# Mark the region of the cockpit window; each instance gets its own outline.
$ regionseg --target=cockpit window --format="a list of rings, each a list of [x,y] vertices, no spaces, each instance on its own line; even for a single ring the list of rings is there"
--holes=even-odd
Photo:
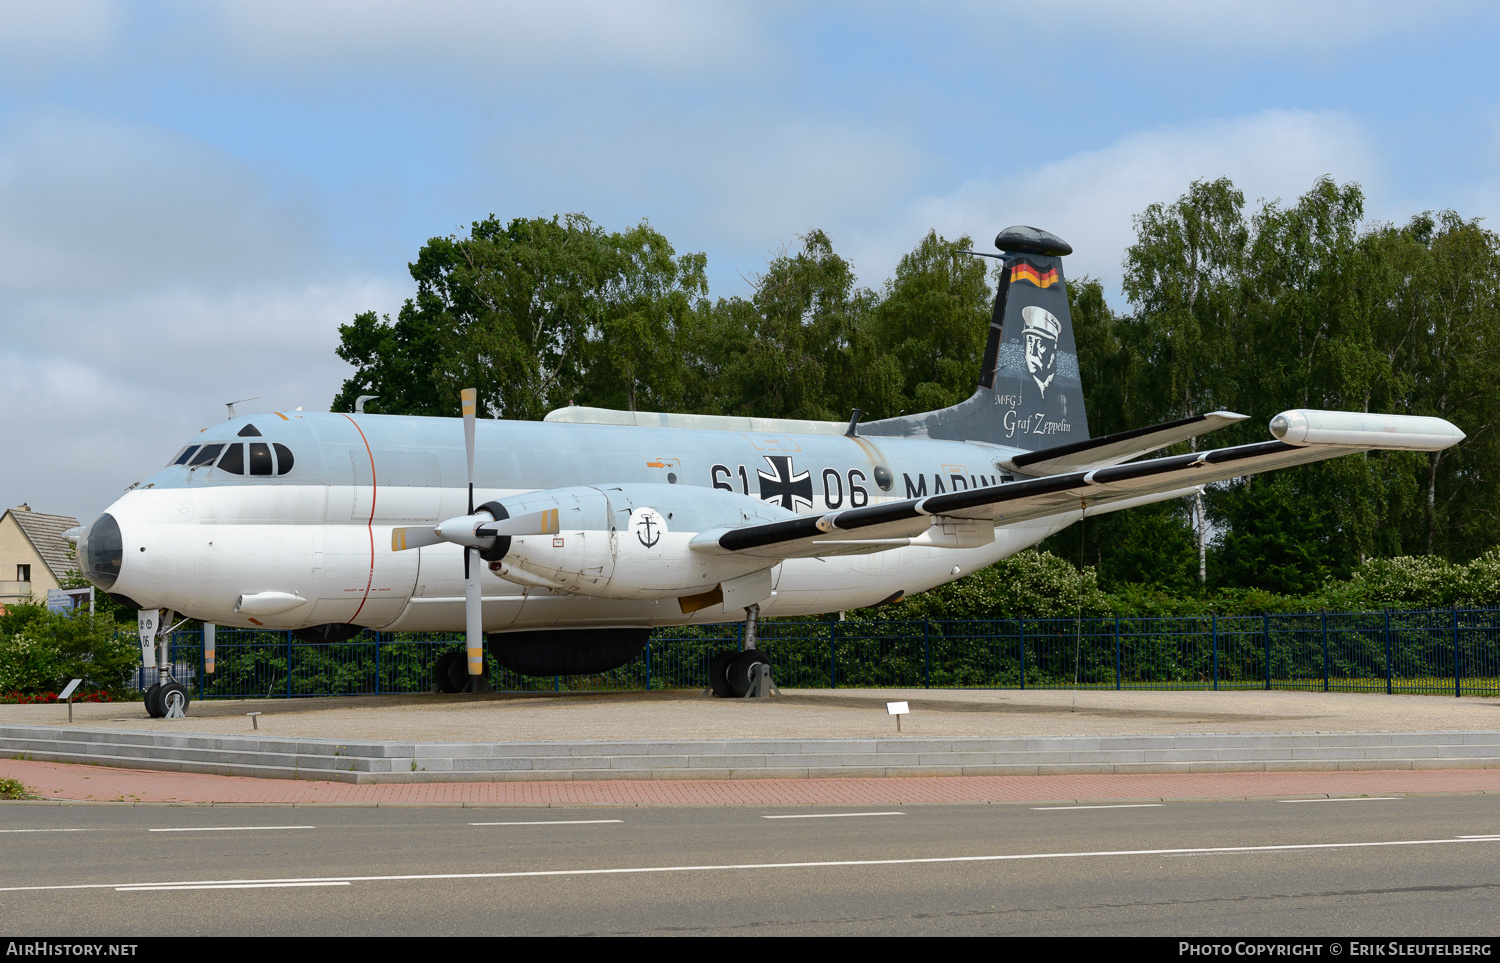
[[[263,442],[253,442],[248,445],[249,451],[249,475],[273,475],[273,466],[269,444]]]
[[[222,450],[225,445],[219,444],[204,445],[188,463],[190,467],[194,467],[212,463]]]
[[[292,453],[289,448],[279,443],[273,443],[273,447],[275,451],[277,460],[277,475],[284,475],[291,471],[294,464],[294,458]]]
[[[244,448],[243,444],[236,443],[227,445],[223,456],[217,466],[220,469],[235,474],[244,474]]]
[[[186,464],[190,457],[198,450],[199,446],[193,444],[181,451],[171,464],[176,465],[181,465]]]
[[[238,437],[260,437],[262,433],[253,425],[247,424],[238,433]]]

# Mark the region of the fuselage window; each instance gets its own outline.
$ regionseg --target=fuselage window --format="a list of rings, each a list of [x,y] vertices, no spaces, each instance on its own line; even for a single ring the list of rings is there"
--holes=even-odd
[[[208,445],[204,445],[192,459],[188,463],[190,467],[194,467],[212,463],[222,450],[224,446],[221,444],[212,444]]]
[[[277,475],[285,475],[291,470],[294,464],[294,458],[292,452],[285,446],[279,443],[273,443],[277,461]]]
[[[274,472],[269,444],[262,442],[254,442],[249,444],[249,475],[270,475]]]
[[[222,470],[239,475],[244,474],[244,445],[236,443],[228,445],[217,467]]]
[[[190,457],[198,450],[198,446],[194,445],[186,448],[181,452],[171,464],[180,465],[186,464]]]

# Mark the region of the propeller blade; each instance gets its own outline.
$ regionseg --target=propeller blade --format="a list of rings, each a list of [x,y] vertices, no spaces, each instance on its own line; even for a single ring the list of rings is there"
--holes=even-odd
[[[473,388],[464,388],[461,392],[467,462],[468,500],[468,512],[471,516],[474,512],[475,444],[477,401],[477,390]]]
[[[471,678],[471,687],[477,689],[477,677],[483,673],[483,635],[480,580],[479,575],[480,567],[476,549],[465,548],[465,578],[466,649],[468,673]]]
[[[557,534],[560,530],[558,509],[549,509],[541,511],[512,517],[481,525],[473,533],[478,537],[500,537],[551,534]]]
[[[444,540],[437,532],[435,527],[400,527],[392,529],[392,552],[399,551],[442,543]]]

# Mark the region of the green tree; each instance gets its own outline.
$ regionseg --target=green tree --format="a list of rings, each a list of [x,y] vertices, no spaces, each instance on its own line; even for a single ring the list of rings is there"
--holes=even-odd
[[[681,344],[694,317],[694,300],[707,294],[703,254],[677,255],[668,241],[645,222],[623,233],[608,233],[580,214],[561,218],[515,219],[504,225],[493,216],[473,224],[467,237],[431,238],[409,268],[418,292],[404,304],[395,322],[366,312],[341,329],[340,356],[357,367],[333,403],[336,410],[348,410],[359,393],[380,396],[371,410],[410,414],[453,414],[461,387],[477,386],[482,409],[496,417],[538,419],[553,408],[570,403],[669,408],[679,403],[684,391]]]

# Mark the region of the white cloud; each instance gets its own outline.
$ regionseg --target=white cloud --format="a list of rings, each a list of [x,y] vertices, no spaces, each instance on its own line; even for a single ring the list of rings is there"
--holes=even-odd
[[[203,284],[220,286],[271,277],[303,277],[328,259],[319,225],[306,206],[276,195],[255,171],[200,142],[177,133],[105,119],[39,111],[17,119],[0,132],[0,291],[31,293],[152,290],[164,285]]]
[[[1440,31],[1456,20],[1472,22],[1476,15],[1487,14],[1488,6],[1471,0],[1417,8],[1399,0],[1241,0],[1136,0],[1127,4],[1112,0],[1056,0],[1050,3],[1021,2],[997,4],[990,0],[974,0],[963,7],[960,17],[977,30],[1014,36],[1019,32],[1033,33],[1038,39],[1053,40],[1063,36],[1106,36],[1140,50],[1168,50],[1174,58],[1210,53],[1241,52],[1322,51],[1353,48],[1377,38]]]
[[[0,75],[10,79],[33,80],[49,70],[103,53],[115,41],[123,19],[119,5],[115,0],[0,0]]]
[[[258,395],[261,400],[239,407],[239,412],[298,407],[324,411],[351,369],[334,355],[340,325],[362,310],[391,308],[407,291],[399,281],[364,278],[328,285],[248,291],[221,296],[186,293],[155,294],[112,300],[30,301],[0,308],[7,332],[0,346],[0,409],[6,416],[0,447],[0,506],[29,502],[36,510],[89,517],[104,509],[126,485],[152,474],[200,429],[226,416],[223,402]]]
[[[255,66],[270,62],[298,72],[377,71],[417,67],[433,76],[520,75],[537,68],[553,78],[597,74],[623,65],[661,74],[720,69],[764,52],[753,8],[732,3],[698,3],[685,0],[640,0],[628,4],[604,0],[566,0],[542,4],[512,0],[430,0],[419,5],[399,0],[227,0],[206,20],[209,35],[240,63]]]
[[[712,250],[711,270],[731,261],[762,266],[766,257],[810,229],[864,223],[888,211],[889,198],[908,195],[925,160],[909,138],[876,126],[742,112],[641,123],[639,118],[615,119],[602,110],[562,128],[532,131],[512,144],[500,140],[477,151],[475,165],[486,164],[489,187],[471,193],[504,199],[503,216],[582,210],[611,230],[622,229],[645,215],[681,249]]]
[[[901,221],[853,241],[850,248],[863,277],[873,280],[889,276],[897,261],[930,227],[949,237],[971,234],[979,250],[992,251],[994,232],[1014,224],[1029,224],[1052,231],[1068,241],[1076,253],[1067,260],[1070,276],[1088,274],[1105,281],[1107,290],[1118,292],[1124,251],[1134,239],[1133,218],[1153,202],[1169,203],[1185,193],[1192,181],[1228,176],[1246,196],[1248,214],[1260,199],[1294,201],[1326,173],[1340,182],[1357,181],[1370,193],[1380,188],[1383,167],[1360,124],[1343,114],[1270,110],[1253,116],[1128,134],[1104,148],[1084,152],[1000,179],[972,180],[947,193],[914,201]]]

